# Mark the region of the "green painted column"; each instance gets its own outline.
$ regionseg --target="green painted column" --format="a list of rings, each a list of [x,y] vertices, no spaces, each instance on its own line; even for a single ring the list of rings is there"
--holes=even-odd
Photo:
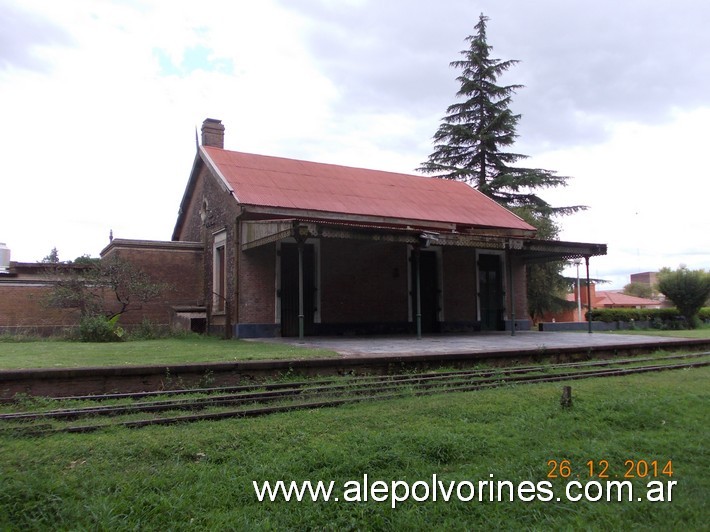
[[[586,271],[587,291],[587,297],[588,301],[587,304],[588,315],[587,319],[588,323],[588,333],[591,334],[592,332],[592,318],[591,314],[592,310],[591,291],[590,277],[589,266],[589,256],[585,256]]]
[[[421,311],[421,289],[420,266],[420,251],[419,247],[415,247],[414,251],[415,269],[415,276],[416,310],[416,336],[418,340],[422,340],[422,325],[421,320],[422,316]]]
[[[304,243],[300,238],[297,246],[298,250],[298,288],[299,308],[298,312],[299,328],[299,340],[304,341],[304,270],[303,265]]]
[[[507,265],[509,276],[510,309],[511,327],[511,336],[516,336],[515,318],[515,303],[514,280],[512,260],[512,255],[510,251],[507,254]]]

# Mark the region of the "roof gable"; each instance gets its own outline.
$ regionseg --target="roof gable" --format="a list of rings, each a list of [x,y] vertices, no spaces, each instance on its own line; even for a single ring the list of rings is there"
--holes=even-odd
[[[241,205],[277,208],[289,210],[312,211],[315,217],[318,212],[381,218],[422,221],[528,231],[536,230],[517,216],[465,183],[426,177],[237,152],[211,147],[201,147],[200,154],[219,180],[228,187]]]

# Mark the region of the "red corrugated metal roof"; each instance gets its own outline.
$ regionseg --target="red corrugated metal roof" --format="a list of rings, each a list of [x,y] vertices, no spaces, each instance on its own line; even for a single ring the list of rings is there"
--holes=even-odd
[[[231,188],[240,203],[246,205],[315,211],[353,215],[451,223],[467,225],[533,231],[534,228],[512,213],[465,183],[420,176],[318,163],[230,151],[212,147],[203,147],[204,152]]]

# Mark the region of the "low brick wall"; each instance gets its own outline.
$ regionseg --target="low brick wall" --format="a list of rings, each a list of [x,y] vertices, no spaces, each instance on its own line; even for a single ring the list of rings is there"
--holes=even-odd
[[[616,322],[610,322],[592,321],[592,331],[609,331],[622,330],[645,329],[650,328],[650,322],[646,320],[642,321],[628,322],[614,321]],[[589,322],[543,322],[538,324],[538,330],[548,332],[581,331],[588,331],[589,327]]]

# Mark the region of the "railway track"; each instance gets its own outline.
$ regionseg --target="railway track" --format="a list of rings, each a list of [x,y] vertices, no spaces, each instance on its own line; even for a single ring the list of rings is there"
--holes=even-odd
[[[43,404],[80,405],[61,408],[27,409],[23,411],[0,413],[0,431],[45,434],[60,432],[89,432],[113,426],[138,427],[230,418],[252,417],[302,409],[333,407],[349,403],[444,393],[472,391],[505,385],[568,381],[596,377],[608,377],[677,369],[685,369],[710,365],[710,351],[660,357],[541,365],[532,366],[375,376],[355,376],[216,388],[204,388],[124,394],[67,397],[42,400]]]

